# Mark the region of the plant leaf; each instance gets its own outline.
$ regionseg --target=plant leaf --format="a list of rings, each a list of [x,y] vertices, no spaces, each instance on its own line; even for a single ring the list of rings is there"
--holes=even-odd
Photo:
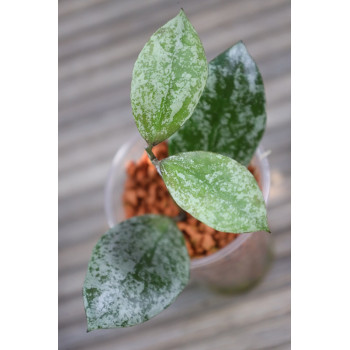
[[[88,324],[88,331],[101,328],[126,327],[141,323],[156,315],[171,304],[188,283],[190,262],[182,233],[178,229],[174,221],[166,217],[158,215],[146,215],[131,218],[119,224],[105,233],[94,248],[88,267],[83,290],[84,303]]]
[[[199,220],[211,227],[220,231],[235,233],[240,233],[264,230],[269,231],[266,215],[266,210],[263,196],[254,177],[245,167],[229,157],[209,152],[197,151],[193,152],[183,153],[163,159],[160,163],[161,174],[171,195],[178,205]]]
[[[266,121],[264,86],[261,75],[255,63],[247,51],[243,43],[241,41],[218,56],[209,63],[209,73],[206,86],[199,102],[191,117],[178,132],[169,139],[169,154],[199,150],[215,152],[231,157],[244,165],[248,165],[264,133]]]
[[[163,26],[152,36],[139,55],[134,67],[131,88],[131,102],[134,118],[139,131],[148,144],[156,145],[169,137],[189,118],[198,102],[206,83],[208,72],[208,67],[204,50],[199,38],[182,9],[179,14]]]

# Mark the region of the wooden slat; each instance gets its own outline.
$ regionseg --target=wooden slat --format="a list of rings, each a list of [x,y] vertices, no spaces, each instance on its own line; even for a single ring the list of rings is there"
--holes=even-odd
[[[153,4],[156,6],[150,6],[146,3],[139,4],[137,9],[116,20],[103,21],[100,25],[86,28],[84,31],[75,35],[71,35],[60,40],[60,46],[59,59],[65,63],[79,55],[84,55],[88,54],[92,51],[98,51],[108,49],[113,45],[117,45],[127,37],[132,41],[141,33],[147,33],[152,34],[156,29],[167,21],[171,14],[175,15],[179,10],[179,4],[169,0],[161,0]],[[195,0],[187,0],[185,10],[188,15],[209,9],[213,10],[216,7],[220,8],[224,2],[229,0],[203,0],[199,3]]]
[[[58,9],[59,21],[61,21],[62,17],[65,15],[69,15],[75,12],[79,12],[94,5],[105,2],[110,0],[59,0],[58,3]]]
[[[88,7],[82,8],[81,11],[74,13],[71,12],[70,14],[60,18],[60,22],[58,34],[60,39],[83,33],[90,28],[95,27],[109,20],[117,21],[119,19],[140,9],[142,11],[145,7],[159,3],[161,0],[148,0],[146,4],[142,5],[142,2],[136,0],[122,1],[114,1],[111,0],[107,1],[99,1]]]
[[[64,65],[59,71],[60,83],[59,104],[61,108],[75,102],[83,96],[87,97],[93,95],[95,91],[99,91],[101,87],[112,86],[117,81],[121,83],[125,81],[130,81],[133,64],[137,57],[137,55],[145,43],[145,38],[139,37],[135,40],[128,40],[119,46],[113,45],[109,52],[105,50],[93,54],[84,58],[83,60],[79,57],[68,64]],[[288,18],[285,14],[284,7],[276,13],[277,21],[271,22],[263,16],[261,25],[254,25],[248,21],[240,23],[233,22],[230,20],[220,33],[214,32],[202,33],[201,38],[205,49],[209,48],[212,50],[206,50],[209,59],[237,41],[243,38],[248,45],[250,39],[258,34],[262,35],[267,32],[272,32],[273,34],[268,36],[264,35],[266,41],[266,45],[272,46],[277,42],[282,49],[281,45],[290,45],[290,35],[288,29],[286,36],[282,41],[277,38],[281,33],[281,26],[289,27]],[[65,85],[61,80],[65,77],[70,77],[69,85]],[[244,33],[248,32],[244,37],[232,36],[232,33]],[[76,79],[72,79],[73,70],[77,75]],[[261,48],[266,52],[266,46]],[[275,39],[270,37],[277,35]],[[133,52],[127,56],[124,54]],[[257,21],[251,21],[255,24]]]
[[[162,18],[171,16],[172,11],[167,7],[162,11],[165,13],[159,13],[159,7],[156,11],[159,16],[151,16],[149,21],[143,21],[145,15],[143,12],[139,22],[147,27],[143,28],[134,24],[139,20],[134,18],[131,22],[127,17],[123,21],[114,23],[112,29],[111,37],[107,43],[100,36],[95,39],[94,45],[92,45],[94,41],[93,33],[87,33],[81,38],[72,40],[71,48],[69,52],[66,43],[60,44],[60,52],[66,50],[71,56],[69,59],[64,61],[64,66],[59,72],[60,81],[65,80],[71,81],[74,76],[78,75],[82,72],[86,72],[102,66],[107,66],[116,61],[125,60],[129,61],[135,58],[151,34],[166,21],[160,22]],[[288,19],[281,10],[275,13],[276,21],[259,23],[251,17],[262,11],[269,11],[280,8],[286,2],[283,0],[267,0],[263,2],[256,0],[253,3],[225,1],[221,0],[221,4],[218,8],[214,1],[206,0],[199,1],[189,0],[186,7],[190,6],[193,14],[189,15],[192,22],[203,39],[205,49],[210,48],[205,39],[210,38],[218,32],[222,33],[234,25],[237,32],[235,36],[238,41],[237,36],[240,32],[245,34],[244,39],[250,37],[259,28],[265,32],[271,31],[274,28],[288,23]],[[91,46],[88,49],[80,48],[80,42],[86,40]],[[178,5],[173,1],[174,10],[174,14],[177,13]],[[254,21],[255,26],[247,28],[245,26]],[[220,17],[220,24],[214,19]],[[106,29],[103,29],[103,35],[107,35]],[[265,17],[259,16],[262,21]],[[197,28],[196,21],[200,27]],[[231,34],[230,39],[233,39]]]

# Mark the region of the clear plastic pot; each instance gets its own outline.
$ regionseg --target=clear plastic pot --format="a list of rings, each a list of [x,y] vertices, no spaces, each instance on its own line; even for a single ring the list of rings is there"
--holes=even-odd
[[[225,247],[211,255],[203,258],[192,259],[191,264],[191,279],[206,285],[214,289],[225,292],[240,292],[250,288],[260,280],[266,271],[271,260],[271,239],[270,234],[263,232],[253,232],[255,233],[242,234]],[[105,209],[108,225],[112,227],[125,219],[122,197],[126,178],[126,165],[128,161],[132,160],[136,161],[141,157],[146,146],[145,141],[136,133],[131,139],[119,149],[114,158],[112,164],[107,180],[105,190]],[[266,203],[268,198],[270,183],[270,175],[269,166],[267,158],[263,156],[263,150],[261,145],[257,150],[252,160],[252,164],[255,169],[257,179]]]

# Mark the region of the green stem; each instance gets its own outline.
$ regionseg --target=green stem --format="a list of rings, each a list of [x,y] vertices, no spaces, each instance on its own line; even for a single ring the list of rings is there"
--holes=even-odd
[[[150,145],[145,149],[148,155],[148,156],[152,163],[156,168],[158,173],[161,175],[159,161],[156,157],[152,151],[152,145]]]

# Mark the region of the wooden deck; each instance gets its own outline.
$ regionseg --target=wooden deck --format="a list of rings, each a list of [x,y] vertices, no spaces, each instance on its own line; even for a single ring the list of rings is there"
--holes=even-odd
[[[283,0],[193,0],[183,1],[161,0],[59,0],[59,258],[59,349],[101,350],[162,349],[243,349],[290,349],[290,2]],[[275,260],[264,281],[247,294],[236,296],[221,296],[192,284],[180,296],[173,305],[160,315],[142,325],[125,329],[95,331],[87,334],[81,290],[90,253],[97,240],[107,228],[103,205],[104,184],[111,161],[116,151],[135,131],[129,97],[132,68],[139,52],[152,33],[177,13],[183,7],[200,36],[209,60],[228,47],[242,39],[257,62],[265,82],[267,102],[268,122],[262,145],[271,151],[269,158],[272,178],[268,215],[275,246]]]

